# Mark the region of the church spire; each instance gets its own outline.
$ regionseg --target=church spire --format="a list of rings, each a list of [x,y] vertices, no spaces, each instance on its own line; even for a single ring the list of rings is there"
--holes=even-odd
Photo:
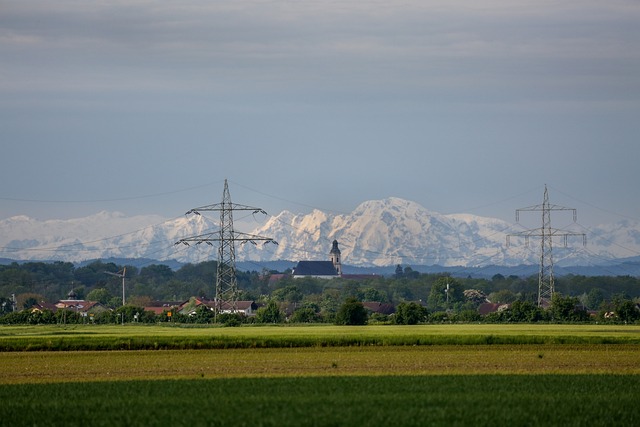
[[[341,258],[341,252],[339,248],[338,249],[338,244],[337,240],[333,240],[332,248],[330,252],[330,259],[333,264],[336,271],[340,276],[342,275]]]

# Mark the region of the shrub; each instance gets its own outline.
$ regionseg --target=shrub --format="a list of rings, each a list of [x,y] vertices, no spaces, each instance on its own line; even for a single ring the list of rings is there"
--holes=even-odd
[[[455,315],[453,318],[454,321],[461,322],[476,322],[482,319],[482,316],[475,310],[463,310]]]
[[[227,327],[234,327],[239,326],[246,321],[245,316],[239,313],[222,313],[217,316],[217,322]]]
[[[322,321],[321,317],[313,308],[309,307],[303,307],[294,311],[290,319],[291,322],[296,323],[317,323]]]
[[[259,308],[256,312],[256,323],[280,323],[283,321],[284,317],[278,305],[275,301],[271,300],[266,306]]]
[[[424,322],[427,318],[428,314],[426,308],[419,304],[414,302],[404,303],[404,302],[397,305],[396,312],[394,318],[394,323],[399,324],[410,325],[414,325],[420,322]]]
[[[368,316],[366,310],[361,302],[354,298],[348,298],[342,306],[341,306],[336,314],[335,324],[340,325],[363,325],[367,324]]]
[[[430,315],[429,317],[429,321],[433,323],[443,323],[450,320],[449,318],[449,314],[448,313],[443,311],[438,311],[440,312],[435,312]]]

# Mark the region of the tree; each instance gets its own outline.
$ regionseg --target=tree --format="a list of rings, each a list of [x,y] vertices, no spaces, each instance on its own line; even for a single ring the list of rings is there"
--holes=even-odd
[[[403,277],[403,270],[400,264],[399,263],[396,267],[395,272],[395,277],[399,279]]]
[[[266,306],[259,308],[256,312],[256,323],[282,323],[284,316],[278,305],[275,300],[270,300]]]
[[[212,323],[214,318],[214,311],[204,304],[199,306],[195,310],[195,312],[192,317],[194,323],[203,324]]]
[[[632,300],[627,299],[617,301],[614,310],[615,314],[620,321],[629,323],[634,322],[640,319],[640,311],[637,305]]]
[[[579,300],[580,299],[568,296],[565,297],[558,293],[553,293],[550,309],[552,320],[563,322],[577,322],[589,320],[589,316],[587,312],[579,307]]]
[[[466,300],[476,307],[483,303],[487,302],[487,296],[481,290],[473,289],[467,289],[462,292]]]
[[[517,322],[535,322],[539,321],[543,319],[543,314],[541,309],[537,306],[531,302],[527,301],[518,301],[513,302],[509,310],[510,317],[510,321]]]
[[[359,295],[363,301],[382,302],[386,302],[387,298],[382,292],[375,288],[371,287],[366,287],[360,291]]]
[[[110,298],[107,304],[109,308],[117,308],[121,306],[122,306],[122,297],[115,296]]]
[[[320,322],[321,318],[317,312],[313,308],[309,307],[303,307],[294,311],[291,317],[290,321],[294,323],[313,323]]]
[[[340,307],[336,314],[335,323],[338,325],[364,325],[367,323],[368,317],[366,310],[361,302],[354,298],[348,298]]]
[[[404,302],[397,305],[396,312],[394,318],[394,323],[399,324],[410,325],[414,325],[418,323],[426,320],[428,313],[425,307],[415,302],[404,303]]]
[[[464,300],[463,288],[459,281],[450,277],[441,277],[432,285],[428,299],[428,307],[430,311],[446,310],[452,307],[456,303]]]
[[[335,315],[339,308],[339,291],[335,289],[328,289],[322,293],[320,300],[318,304],[320,308],[320,312],[322,316],[326,321],[330,322],[335,319]]]
[[[105,271],[116,273],[118,271],[118,267],[113,263],[104,263],[101,261],[95,261],[83,267],[77,268],[74,272],[74,279],[82,284],[87,286],[104,285],[106,282],[108,277],[105,273]]]
[[[492,282],[501,282],[505,280],[505,278],[502,274],[498,273],[493,276],[492,277]]]
[[[175,274],[169,266],[160,264],[154,264],[142,268],[139,275],[140,279],[145,282],[150,282],[156,284],[162,283],[174,278]]]
[[[591,288],[587,294],[586,303],[588,308],[592,310],[597,310],[605,299],[603,290],[599,288]]]
[[[119,307],[115,310],[116,316],[119,322],[125,323],[134,321],[144,312],[144,308],[142,307],[127,304],[127,305]]]
[[[415,279],[419,278],[420,274],[418,271],[414,271],[410,266],[408,266],[404,268],[403,278],[404,277],[410,279]]]
[[[113,296],[111,294],[107,289],[103,288],[96,288],[89,292],[86,297],[88,301],[96,301],[104,305],[107,305],[109,301]]]
[[[296,285],[288,285],[272,292],[272,298],[278,301],[296,303],[302,301],[303,296],[302,293]]]
[[[0,315],[12,312],[13,310],[13,302],[12,300],[8,298],[0,297]]]
[[[23,293],[25,294],[20,294],[16,296],[17,309],[20,310],[24,309],[28,309],[32,307],[40,302],[44,300],[44,298],[42,295],[34,293]]]
[[[246,317],[240,313],[222,313],[217,316],[217,322],[227,327],[234,327],[239,326],[246,321]]]
[[[508,304],[512,303],[518,299],[516,294],[512,291],[508,289],[504,289],[491,293],[488,298],[492,303],[503,304]]]

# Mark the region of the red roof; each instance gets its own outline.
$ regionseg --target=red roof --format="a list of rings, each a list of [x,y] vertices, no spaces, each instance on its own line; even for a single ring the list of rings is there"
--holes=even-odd
[[[480,315],[486,315],[491,313],[496,312],[502,309],[509,308],[509,304],[487,303],[483,303],[478,307],[478,311]]]

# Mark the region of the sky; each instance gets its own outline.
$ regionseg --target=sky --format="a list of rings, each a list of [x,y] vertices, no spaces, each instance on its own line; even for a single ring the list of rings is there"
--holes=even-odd
[[[286,210],[303,214],[315,208],[336,213],[349,213],[362,202],[398,196],[440,213],[467,213],[514,221],[516,209],[541,203],[545,184],[552,203],[578,209],[579,222],[587,226],[627,219],[640,220],[640,167],[640,4],[636,0],[436,1],[425,0],[373,1],[189,0],[177,2],[149,0],[96,1],[0,0],[0,219],[22,214],[39,219],[73,219],[106,210],[132,215],[156,214],[172,219],[195,207],[221,202],[224,179],[228,179],[232,202],[264,208],[271,215]]]

